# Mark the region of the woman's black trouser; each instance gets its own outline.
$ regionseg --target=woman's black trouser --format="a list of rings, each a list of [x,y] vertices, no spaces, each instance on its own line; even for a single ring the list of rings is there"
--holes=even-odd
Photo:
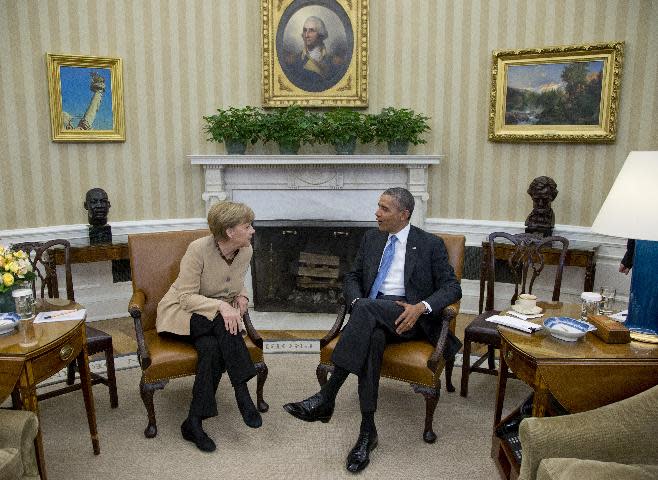
[[[217,415],[217,404],[215,396],[222,373],[226,371],[233,386],[246,382],[257,374],[245,343],[241,335],[233,335],[226,330],[223,319],[219,313],[213,321],[201,315],[195,313],[191,315],[189,341],[194,345],[198,355],[196,375],[193,387],[193,393],[189,411],[189,416],[198,416],[204,419]]]

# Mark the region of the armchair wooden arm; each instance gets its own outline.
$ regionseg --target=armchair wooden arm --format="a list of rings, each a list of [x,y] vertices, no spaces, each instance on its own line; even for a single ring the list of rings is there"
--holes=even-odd
[[[427,366],[432,372],[436,372],[440,364],[439,362],[445,359],[443,355],[446,343],[448,333],[451,323],[456,319],[457,313],[454,306],[450,305],[444,309],[441,314],[441,320],[443,324],[442,329],[433,353],[427,362]]]
[[[248,312],[246,312],[243,318],[243,322],[248,336],[254,344],[257,347],[262,350],[263,348],[263,339],[253,326]]]
[[[347,309],[344,298],[342,296],[339,298],[339,302],[337,310],[337,317],[332,327],[322,339],[320,339],[320,348],[322,348],[338,336],[345,320]]]
[[[130,300],[128,309],[130,314],[133,319],[136,337],[138,358],[141,368],[146,370],[151,364],[151,360],[147,344],[146,343],[141,317],[146,301],[146,297],[144,292],[140,290],[135,290]]]

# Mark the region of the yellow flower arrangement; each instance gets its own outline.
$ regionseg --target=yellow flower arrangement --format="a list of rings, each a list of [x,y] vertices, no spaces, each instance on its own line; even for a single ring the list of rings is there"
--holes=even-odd
[[[0,244],[0,293],[10,290],[16,282],[29,281],[33,280],[35,276],[27,254],[21,250],[14,251],[10,248],[6,248]]]

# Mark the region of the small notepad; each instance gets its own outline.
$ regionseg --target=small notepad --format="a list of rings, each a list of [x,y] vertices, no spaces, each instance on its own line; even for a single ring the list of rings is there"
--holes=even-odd
[[[85,318],[86,314],[86,309],[81,309],[77,310],[58,310],[45,312],[41,312],[36,315],[34,323],[44,323],[62,321],[81,320]]]
[[[502,325],[511,328],[519,330],[527,333],[531,333],[535,331],[539,330],[543,328],[542,326],[531,322],[515,318],[510,316],[498,315],[494,315],[486,319],[486,321]]]

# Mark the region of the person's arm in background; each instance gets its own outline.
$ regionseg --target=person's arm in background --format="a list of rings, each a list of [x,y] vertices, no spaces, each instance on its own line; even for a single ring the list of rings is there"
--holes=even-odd
[[[621,261],[619,268],[619,272],[623,273],[627,275],[632,267],[633,265],[633,261],[635,245],[635,239],[628,239],[627,244],[627,249],[625,254]]]

